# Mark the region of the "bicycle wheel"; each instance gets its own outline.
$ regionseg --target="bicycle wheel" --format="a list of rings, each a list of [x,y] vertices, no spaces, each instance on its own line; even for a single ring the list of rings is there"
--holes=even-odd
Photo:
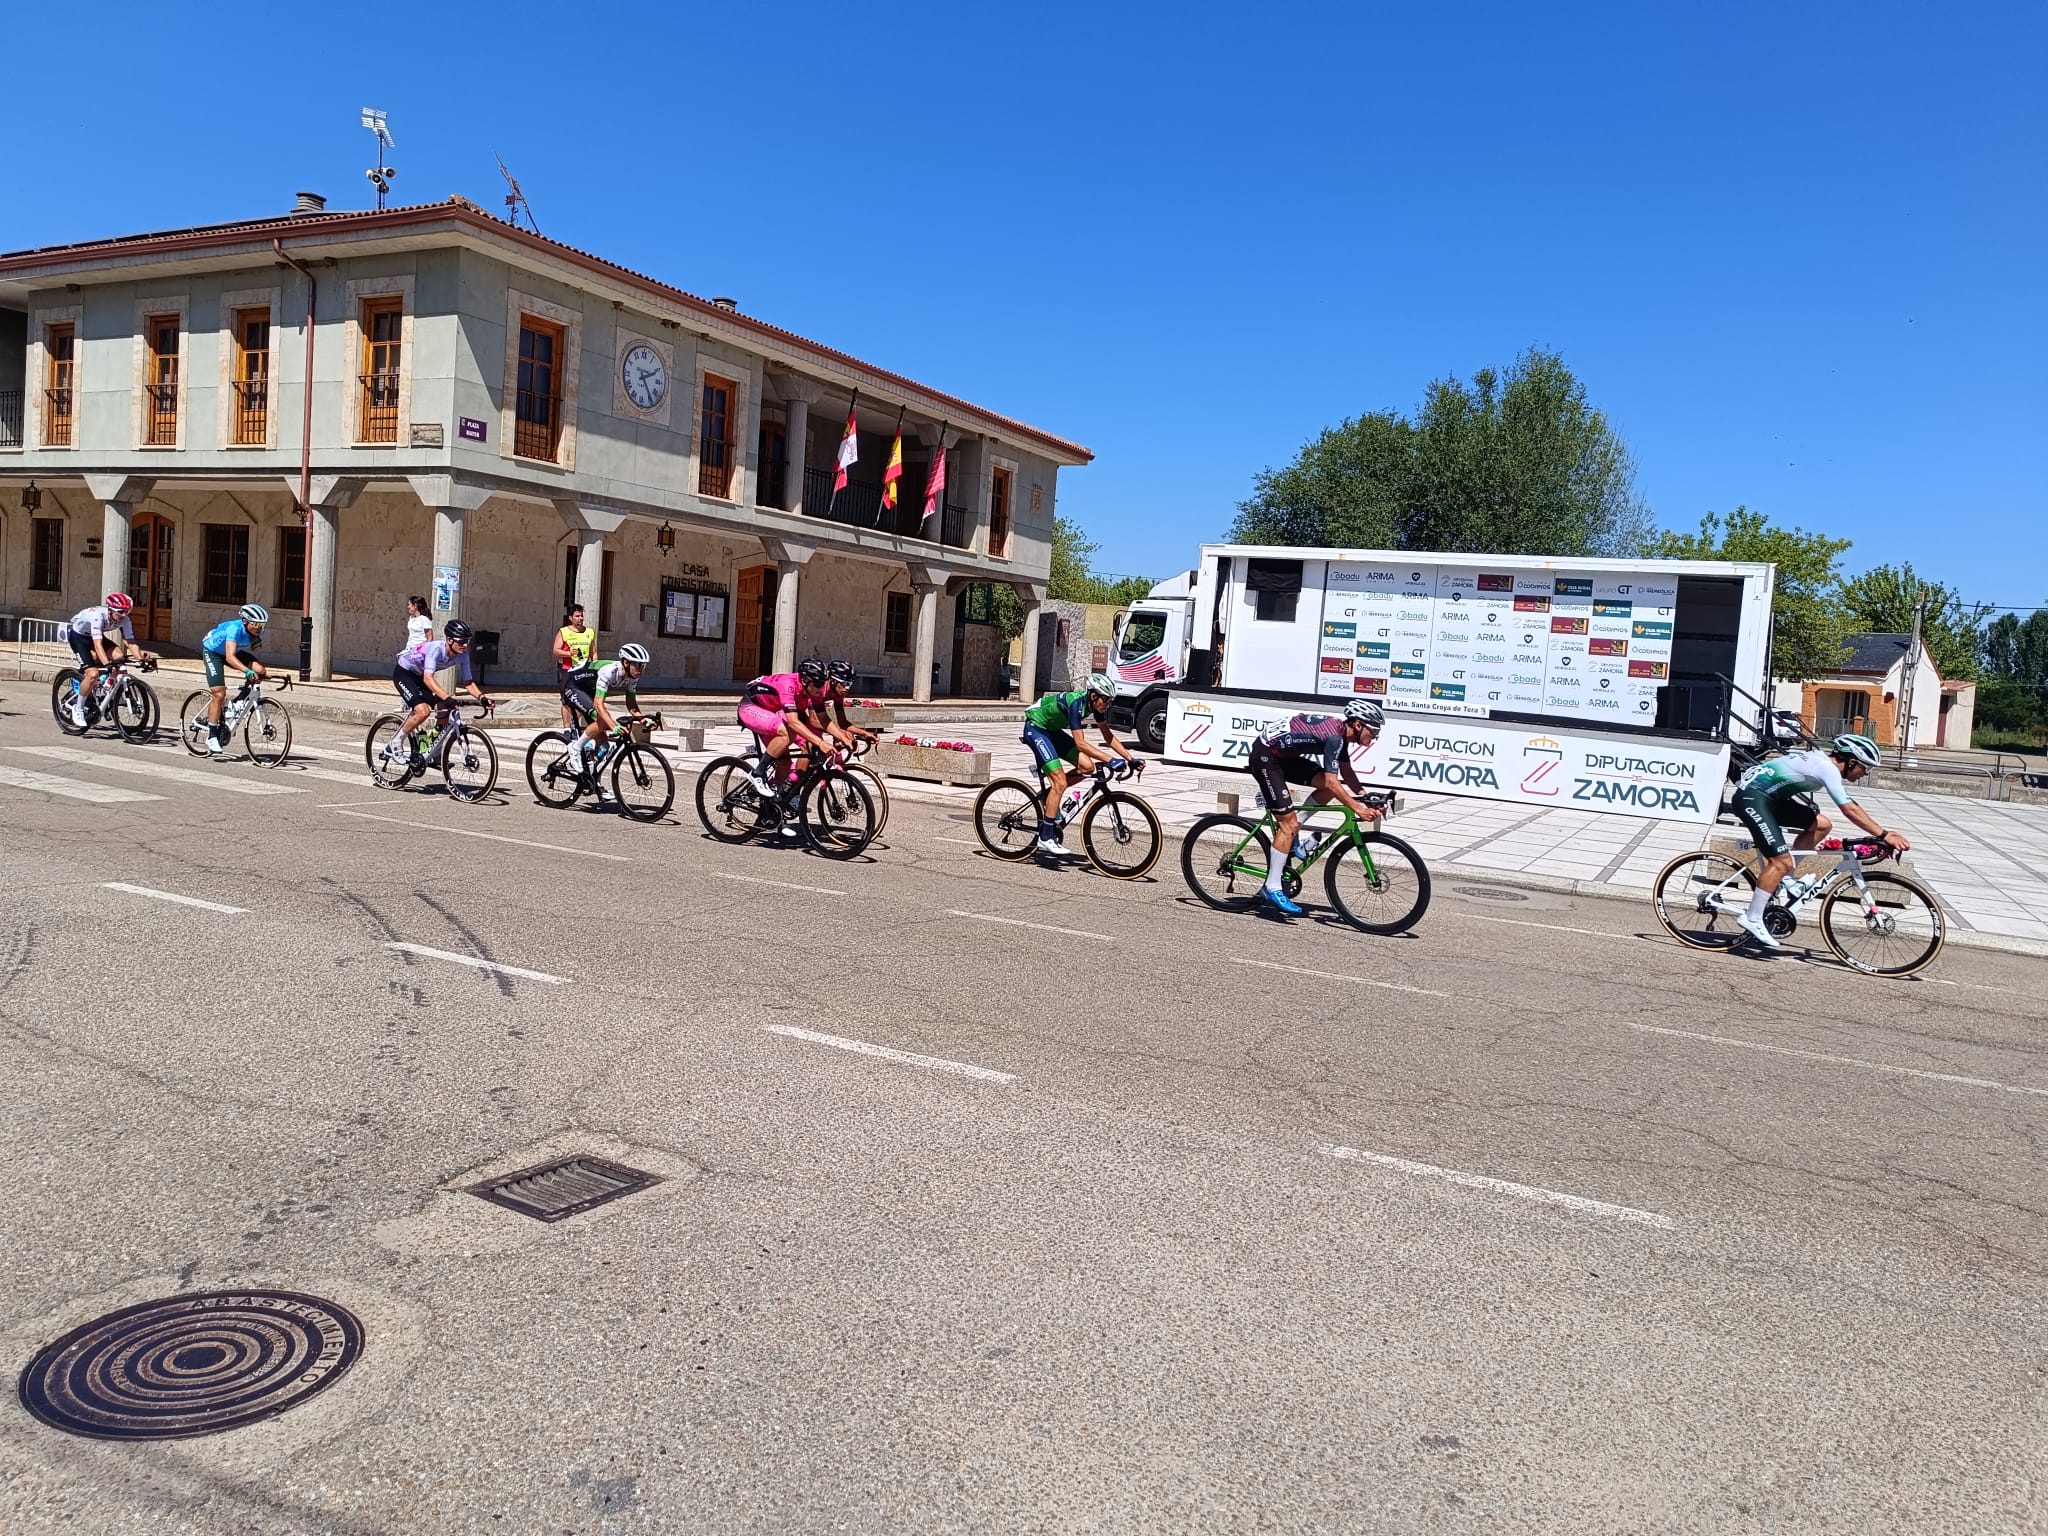
[[[274,767],[283,762],[288,755],[292,739],[292,724],[288,711],[281,703],[266,699],[253,706],[245,717],[242,735],[252,763],[264,767]]]
[[[803,789],[799,806],[800,825],[805,837],[815,851],[828,858],[845,859],[855,857],[867,848],[875,836],[876,815],[873,803],[862,781],[844,769],[827,769],[815,776]]]
[[[531,791],[538,802],[555,809],[563,809],[572,805],[576,796],[576,776],[564,763],[564,753],[576,734],[564,728],[541,732],[531,742],[525,757],[525,775]]]
[[[1362,844],[1346,842],[1324,857],[1326,892],[1333,907],[1352,925],[1371,934],[1390,935],[1410,929],[1426,911],[1431,895],[1431,878],[1422,857],[1401,839],[1380,831],[1365,838]]]
[[[1867,899],[1851,879],[1838,880],[1824,898],[1819,913],[1819,928],[1828,946],[1844,964],[1868,974],[1892,977],[1912,976],[1931,964],[1945,944],[1945,922],[1937,898],[1921,884],[1898,873],[1866,871]]]
[[[1210,907],[1225,911],[1246,911],[1258,900],[1266,876],[1271,844],[1259,824],[1242,817],[1214,814],[1198,819],[1185,834],[1181,854],[1183,876],[1193,894]]]
[[[365,752],[367,766],[377,787],[395,790],[400,789],[414,776],[410,753],[402,757],[387,757],[384,750],[398,739],[405,718],[395,712],[376,718],[366,735]],[[204,751],[203,743],[198,750]]]
[[[611,767],[610,782],[613,795],[624,815],[636,821],[655,822],[666,816],[673,802],[675,788],[674,775],[663,754],[652,747],[628,743],[619,749]]]
[[[498,759],[495,746],[487,732],[465,724],[448,733],[441,750],[442,773],[451,797],[464,802],[474,802],[489,794],[494,787],[498,771]]]
[[[1083,845],[1090,859],[1103,874],[1122,879],[1136,879],[1148,874],[1156,862],[1162,847],[1162,833],[1156,814],[1144,799],[1128,792],[1112,791],[1097,797],[1083,816],[1081,830]]]
[[[205,689],[188,694],[181,708],[179,735],[186,750],[194,756],[206,756],[208,750],[210,694]]]
[[[878,838],[886,826],[890,809],[888,789],[883,779],[876,771],[861,764],[849,764],[847,771],[857,778],[867,792],[874,807],[876,819],[874,834]]]
[[[76,699],[81,673],[75,668],[65,668],[57,674],[52,684],[51,705],[53,717],[62,732],[67,735],[83,735],[87,728],[76,724],[71,716],[70,707]]]
[[[1680,943],[1704,949],[1728,949],[1746,937],[1736,924],[1756,887],[1756,876],[1746,863],[1724,853],[1698,852],[1675,857],[1659,873],[1653,887],[1653,902],[1660,924]]]
[[[139,678],[125,678],[112,703],[111,715],[114,726],[124,739],[132,744],[146,744],[154,739],[160,717],[160,707],[153,689]]]
[[[1019,861],[1030,858],[1035,850],[1041,811],[1041,798],[1037,790],[1020,779],[1005,778],[994,780],[983,789],[975,801],[973,816],[977,836],[989,854],[1004,860]]]
[[[696,810],[705,829],[715,840],[740,844],[779,823],[771,807],[765,807],[751,780],[751,762],[739,756],[712,760],[700,773],[695,790]]]

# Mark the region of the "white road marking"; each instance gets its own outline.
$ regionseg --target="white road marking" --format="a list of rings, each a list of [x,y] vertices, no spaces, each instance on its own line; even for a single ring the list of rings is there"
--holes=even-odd
[[[475,957],[410,943],[390,942],[384,946],[390,950],[438,959],[461,965],[556,985],[566,984],[567,978],[504,964]]]
[[[1115,942],[1121,942],[1106,934],[1011,918],[977,913],[956,909],[947,909],[947,915],[991,923],[1020,927],[1075,937]]]
[[[2048,1096],[2048,1088],[2021,1086],[1956,1074],[1936,1072],[1807,1050],[1637,1023],[1629,1023],[1625,1026],[1635,1031],[1722,1045],[1875,1071],[2016,1093]]]
[[[978,839],[969,839],[937,835],[934,840],[974,847],[983,846]]]
[[[367,768],[351,774],[339,770],[305,765],[289,759],[273,771],[280,774],[351,785],[358,788],[366,787],[370,782]]]
[[[765,1027],[769,1032],[908,1065],[1001,1083],[1014,1082],[1014,1075],[996,1070],[871,1044],[793,1026],[771,1025]]]
[[[1364,1161],[1416,1175],[1435,1178],[1466,1187],[1512,1195],[1615,1219],[1667,1229],[1677,1226],[1670,1216],[1543,1188],[1337,1145],[1325,1145],[1319,1150],[1335,1159]]]
[[[811,893],[843,896],[848,893],[841,890],[747,875],[719,872],[719,878]]]
[[[1471,920],[1569,933],[1611,940],[1633,938],[1634,934],[1616,930],[1597,930],[1475,913],[1461,912],[1459,915]]]
[[[229,777],[191,769],[173,768],[157,763],[127,760],[112,755],[68,748],[9,745],[8,749],[50,759],[80,763],[120,772],[165,779],[233,793],[263,795],[304,793],[300,788]]]
[[[194,897],[121,882],[104,882],[102,888],[193,907],[221,914],[233,915],[245,913],[248,909],[218,903]]]
[[[589,857],[615,862],[632,862],[628,856],[611,854],[588,849],[561,846],[473,830],[424,824],[413,821],[330,805],[321,807],[342,815],[396,825],[416,831],[460,835],[529,847],[546,851]]]
[[[89,802],[105,804],[156,801],[165,797],[140,791],[0,766],[0,783],[17,787]]]
[[[1351,975],[1333,973],[1261,960],[1239,957],[1229,957],[1231,963],[1255,967],[1278,970],[1317,978],[1347,982],[1407,993],[1439,997],[1450,997],[1450,993]]]

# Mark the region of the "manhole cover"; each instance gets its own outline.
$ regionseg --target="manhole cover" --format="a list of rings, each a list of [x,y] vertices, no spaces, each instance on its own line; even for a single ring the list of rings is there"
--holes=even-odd
[[[1457,886],[1452,888],[1455,893],[1476,899],[1513,903],[1526,902],[1529,898],[1525,893],[1498,887],[1472,886]]]
[[[18,1391],[21,1404],[39,1420],[73,1434],[101,1439],[150,1440],[199,1436],[236,1428],[281,1414],[327,1387],[353,1364],[364,1344],[361,1324],[346,1308],[321,1298],[281,1291],[224,1291],[178,1296],[119,1310],[84,1325],[44,1348],[21,1374]]]
[[[578,1156],[546,1164],[468,1187],[470,1193],[546,1223],[558,1221],[663,1181],[659,1176],[594,1157]]]

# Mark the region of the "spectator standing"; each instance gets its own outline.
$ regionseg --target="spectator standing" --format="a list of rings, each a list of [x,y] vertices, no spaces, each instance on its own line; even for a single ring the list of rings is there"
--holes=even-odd
[[[597,633],[585,627],[585,608],[580,604],[572,604],[565,609],[563,626],[557,631],[552,650],[558,664],[558,687],[565,690],[570,686],[571,674],[590,670],[596,645]],[[573,724],[570,706],[565,699],[561,707],[562,725],[567,728]]]
[[[408,649],[421,645],[433,638],[433,627],[426,597],[418,595],[408,597],[407,637],[406,644]]]

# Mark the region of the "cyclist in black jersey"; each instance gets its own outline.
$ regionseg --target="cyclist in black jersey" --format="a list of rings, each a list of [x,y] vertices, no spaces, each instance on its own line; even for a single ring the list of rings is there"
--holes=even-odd
[[[1275,814],[1275,828],[1262,900],[1284,915],[1297,915],[1303,910],[1282,889],[1283,872],[1300,832],[1300,817],[1293,807],[1290,785],[1307,786],[1312,805],[1340,801],[1362,820],[1376,820],[1382,813],[1359,800],[1363,787],[1351,762],[1352,749],[1371,744],[1384,723],[1381,709],[1369,700],[1353,699],[1340,716],[1299,715],[1261,735],[1251,749],[1248,764],[1268,808]],[[1303,845],[1304,856],[1315,845],[1312,841]]]

